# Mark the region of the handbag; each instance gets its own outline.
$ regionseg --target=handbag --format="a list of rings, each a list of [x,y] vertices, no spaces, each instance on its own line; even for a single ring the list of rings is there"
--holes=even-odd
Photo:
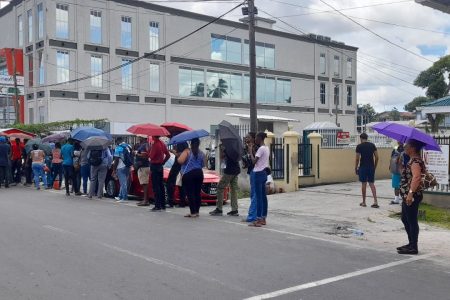
[[[432,174],[427,171],[426,172],[422,174],[420,189],[422,190],[426,190],[427,189],[432,188],[438,185],[438,183],[436,177]]]

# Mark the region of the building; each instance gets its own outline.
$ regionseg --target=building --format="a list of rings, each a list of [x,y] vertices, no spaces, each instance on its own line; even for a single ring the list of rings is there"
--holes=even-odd
[[[63,120],[105,118],[116,123],[127,123],[178,121],[196,128],[208,128],[224,119],[234,122],[230,114],[249,114],[248,24],[221,19],[182,41],[127,66],[120,66],[146,54],[150,53],[212,21],[213,17],[134,0],[91,1],[69,0],[63,2],[46,0],[14,0],[0,11],[0,27],[13,29],[0,40],[0,47],[22,48],[24,52],[25,76],[25,122],[30,123]],[[274,21],[258,18],[256,31],[257,81],[258,114],[300,121],[292,124],[299,132],[310,123],[322,121],[335,121],[338,112],[338,122],[345,131],[356,132],[357,48],[340,43],[320,35],[297,35],[271,29]],[[96,75],[86,80],[74,80],[91,75]],[[114,72],[100,73],[115,67]]]
[[[416,118],[416,114],[411,112],[406,112],[390,111],[386,111],[375,115],[375,119],[381,122],[392,121],[408,121],[415,120]]]

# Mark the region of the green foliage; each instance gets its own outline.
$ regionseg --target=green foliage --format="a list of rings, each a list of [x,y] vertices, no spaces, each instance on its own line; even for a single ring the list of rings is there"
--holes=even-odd
[[[52,131],[58,131],[69,130],[74,127],[87,126],[103,127],[104,123],[107,119],[100,119],[88,120],[77,119],[69,121],[60,121],[48,123],[30,124],[16,124],[11,127],[29,132],[38,135],[44,135],[48,134]]]
[[[417,97],[416,97],[410,102],[404,106],[404,109],[409,112],[413,112],[415,111],[417,107],[419,107],[428,102],[430,102],[433,100],[429,98],[423,96],[419,96]]]
[[[392,111],[390,113],[390,118],[394,121],[399,121],[401,116],[400,117],[400,113],[396,107],[394,107]]]
[[[375,121],[375,117],[377,113],[376,112],[372,105],[369,103],[362,105],[362,114],[363,114],[366,119],[367,117],[367,122],[365,123],[369,123]]]

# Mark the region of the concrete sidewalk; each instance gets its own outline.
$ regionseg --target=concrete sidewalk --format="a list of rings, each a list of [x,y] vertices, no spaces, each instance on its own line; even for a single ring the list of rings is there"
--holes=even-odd
[[[362,199],[361,194],[361,185],[359,182],[303,188],[299,192],[269,195],[269,223],[290,232],[310,235],[314,237],[359,244],[365,247],[396,252],[394,248],[407,243],[406,233],[400,220],[389,216],[393,214],[401,212],[401,205],[389,205],[393,197],[390,179],[376,182],[380,208],[376,209],[370,207],[373,201],[369,187],[367,201],[368,207],[364,208],[359,206]],[[421,230],[419,240],[420,251],[437,253],[444,256],[450,257],[450,251],[447,247],[450,243],[450,231],[421,223]],[[250,199],[244,199],[239,202],[241,215],[246,214]],[[355,235],[353,230],[361,230],[364,234],[360,236]]]

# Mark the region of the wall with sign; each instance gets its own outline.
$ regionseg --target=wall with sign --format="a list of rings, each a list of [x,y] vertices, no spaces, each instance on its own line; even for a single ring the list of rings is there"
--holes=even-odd
[[[442,152],[424,150],[423,155],[424,161],[427,168],[428,172],[432,173],[436,178],[439,184],[446,185],[450,182],[448,181],[449,177],[449,145],[440,145]]]

